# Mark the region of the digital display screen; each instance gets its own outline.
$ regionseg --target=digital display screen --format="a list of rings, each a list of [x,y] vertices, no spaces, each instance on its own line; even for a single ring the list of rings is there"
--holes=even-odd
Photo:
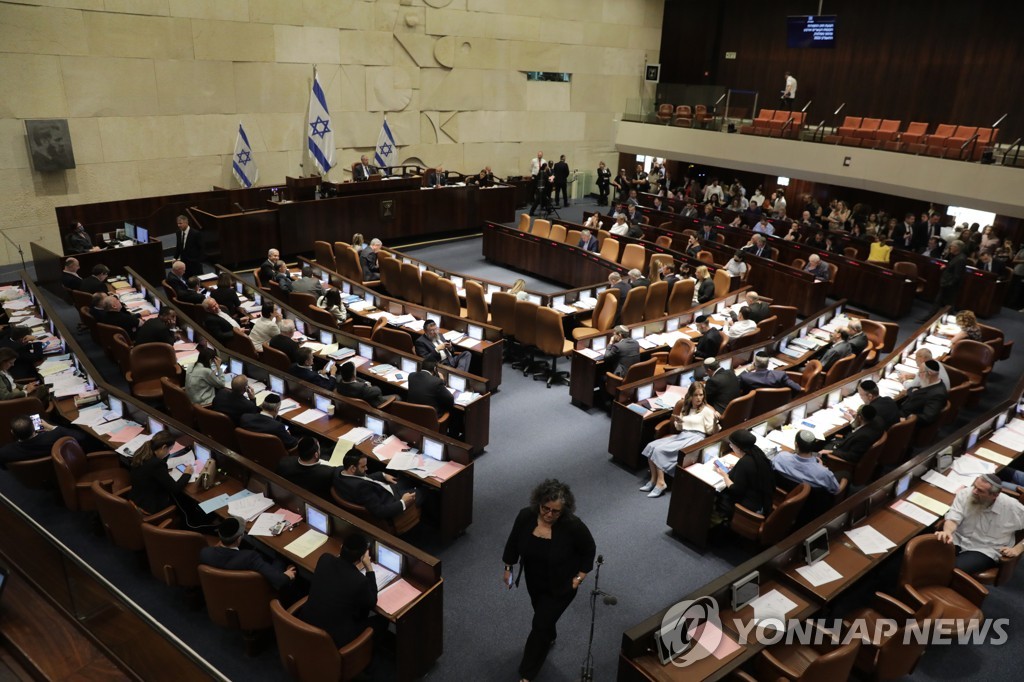
[[[275,376],[271,376],[269,380],[270,388],[271,392],[275,393],[283,397],[285,392],[285,382],[283,378]]]
[[[398,552],[378,542],[377,544],[376,561],[379,565],[389,570],[397,575],[401,575],[402,563],[402,555]]]
[[[149,233],[147,228],[140,226],[136,226],[136,238],[138,242],[145,243],[149,243]]]
[[[312,506],[307,504],[306,509],[306,522],[314,529],[326,535],[329,534],[329,518],[326,513]]]
[[[333,343],[333,334],[329,331],[321,330],[319,335],[320,343],[325,345],[329,345]]]
[[[384,436],[384,424],[385,426],[384,420],[368,415],[365,418],[365,427],[375,435],[380,436]]]
[[[124,415],[123,403],[120,399],[110,396],[109,399],[109,410],[113,412],[120,417]]]
[[[448,386],[457,391],[462,392],[466,390],[467,383],[465,377],[449,374],[448,379]]]
[[[401,369],[403,373],[408,374],[413,373],[417,371],[417,364],[415,360],[408,358],[401,358]]]
[[[152,417],[148,417],[148,424],[149,434],[152,435],[164,430],[165,426],[163,424]]]
[[[332,403],[330,398],[316,394],[314,394],[314,404],[316,409],[322,412],[326,413],[330,413],[330,407]]]
[[[369,359],[373,359],[373,348],[371,345],[363,343],[358,343],[358,354],[362,357]]]
[[[835,35],[836,15],[803,15],[787,17],[787,47],[792,48],[835,48]]]
[[[443,461],[444,453],[444,443],[425,437],[422,440],[422,451],[424,455],[438,461]]]
[[[243,362],[240,360],[232,358],[230,361],[230,372],[235,375],[239,375],[244,374]]]

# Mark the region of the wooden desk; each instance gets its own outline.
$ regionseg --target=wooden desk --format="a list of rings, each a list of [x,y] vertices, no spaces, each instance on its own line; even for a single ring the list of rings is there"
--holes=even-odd
[[[592,286],[596,282],[606,281],[610,272],[626,273],[627,269],[618,264],[601,258],[595,253],[582,250],[575,246],[538,237],[511,227],[489,222],[485,224],[483,234],[483,255],[487,260],[538,276],[568,287],[579,287]]]
[[[32,258],[35,265],[38,283],[62,298],[66,295],[60,282],[64,259],[73,256],[80,262],[80,275],[84,278],[91,274],[93,267],[98,264],[103,264],[110,268],[110,277],[125,275],[129,266],[152,281],[159,282],[165,277],[163,250],[160,240],[152,239],[146,244],[139,244],[132,246],[86,252],[67,256],[56,253],[35,241],[30,243]]]
[[[1007,274],[1005,278],[990,272],[986,272],[968,266],[963,283],[958,292],[955,305],[957,309],[971,309],[977,317],[984,318],[999,314],[1008,291],[1010,278]],[[940,277],[947,261],[895,248],[891,253],[891,263],[903,261],[910,262],[917,266],[918,274],[924,281],[924,289],[919,298],[934,302],[938,294]]]

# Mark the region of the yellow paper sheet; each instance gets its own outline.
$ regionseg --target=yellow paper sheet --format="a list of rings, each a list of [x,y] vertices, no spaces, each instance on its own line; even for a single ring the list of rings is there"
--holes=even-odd
[[[909,501],[937,515],[942,516],[949,510],[949,506],[930,497],[919,492],[913,492],[908,498]]]
[[[342,466],[344,457],[347,453],[354,445],[353,441],[343,438],[339,438],[328,462],[326,463],[332,466]]]
[[[303,559],[321,546],[328,540],[327,536],[315,530],[309,530],[286,546],[285,550]]]
[[[1003,466],[1007,466],[1011,464],[1013,460],[1012,458],[1002,455],[986,448],[980,448],[972,454]]]

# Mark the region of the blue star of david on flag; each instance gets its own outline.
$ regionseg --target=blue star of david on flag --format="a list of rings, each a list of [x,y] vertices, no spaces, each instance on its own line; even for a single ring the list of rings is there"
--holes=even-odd
[[[238,132],[232,160],[232,173],[243,187],[252,187],[258,180],[258,168],[247,136],[241,123],[238,128]]]
[[[322,138],[328,133],[332,132],[329,126],[329,122],[322,119],[318,116],[316,120],[310,123],[311,129],[312,127],[311,135],[315,135]]]
[[[237,154],[237,163],[243,166],[247,165],[249,162],[251,157],[251,153],[246,150]]]
[[[385,118],[383,122],[381,131],[379,135],[375,151],[375,165],[380,168],[384,175],[390,175],[388,168],[397,164],[397,145]]]

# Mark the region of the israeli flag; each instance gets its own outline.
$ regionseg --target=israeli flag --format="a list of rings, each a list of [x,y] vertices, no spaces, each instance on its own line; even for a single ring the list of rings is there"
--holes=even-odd
[[[397,160],[397,145],[385,118],[379,135],[375,150],[375,165],[386,175],[390,174],[385,167],[390,167],[395,165]]]
[[[307,132],[308,140],[308,149],[322,175],[326,175],[334,165],[334,156],[335,152],[334,135],[330,125],[330,115],[327,108],[326,98],[315,73],[309,103],[308,124],[309,128]]]
[[[247,188],[252,187],[258,180],[258,167],[252,155],[252,149],[241,122],[238,128],[238,134],[235,145],[232,163],[232,170],[233,174],[240,184]]]

